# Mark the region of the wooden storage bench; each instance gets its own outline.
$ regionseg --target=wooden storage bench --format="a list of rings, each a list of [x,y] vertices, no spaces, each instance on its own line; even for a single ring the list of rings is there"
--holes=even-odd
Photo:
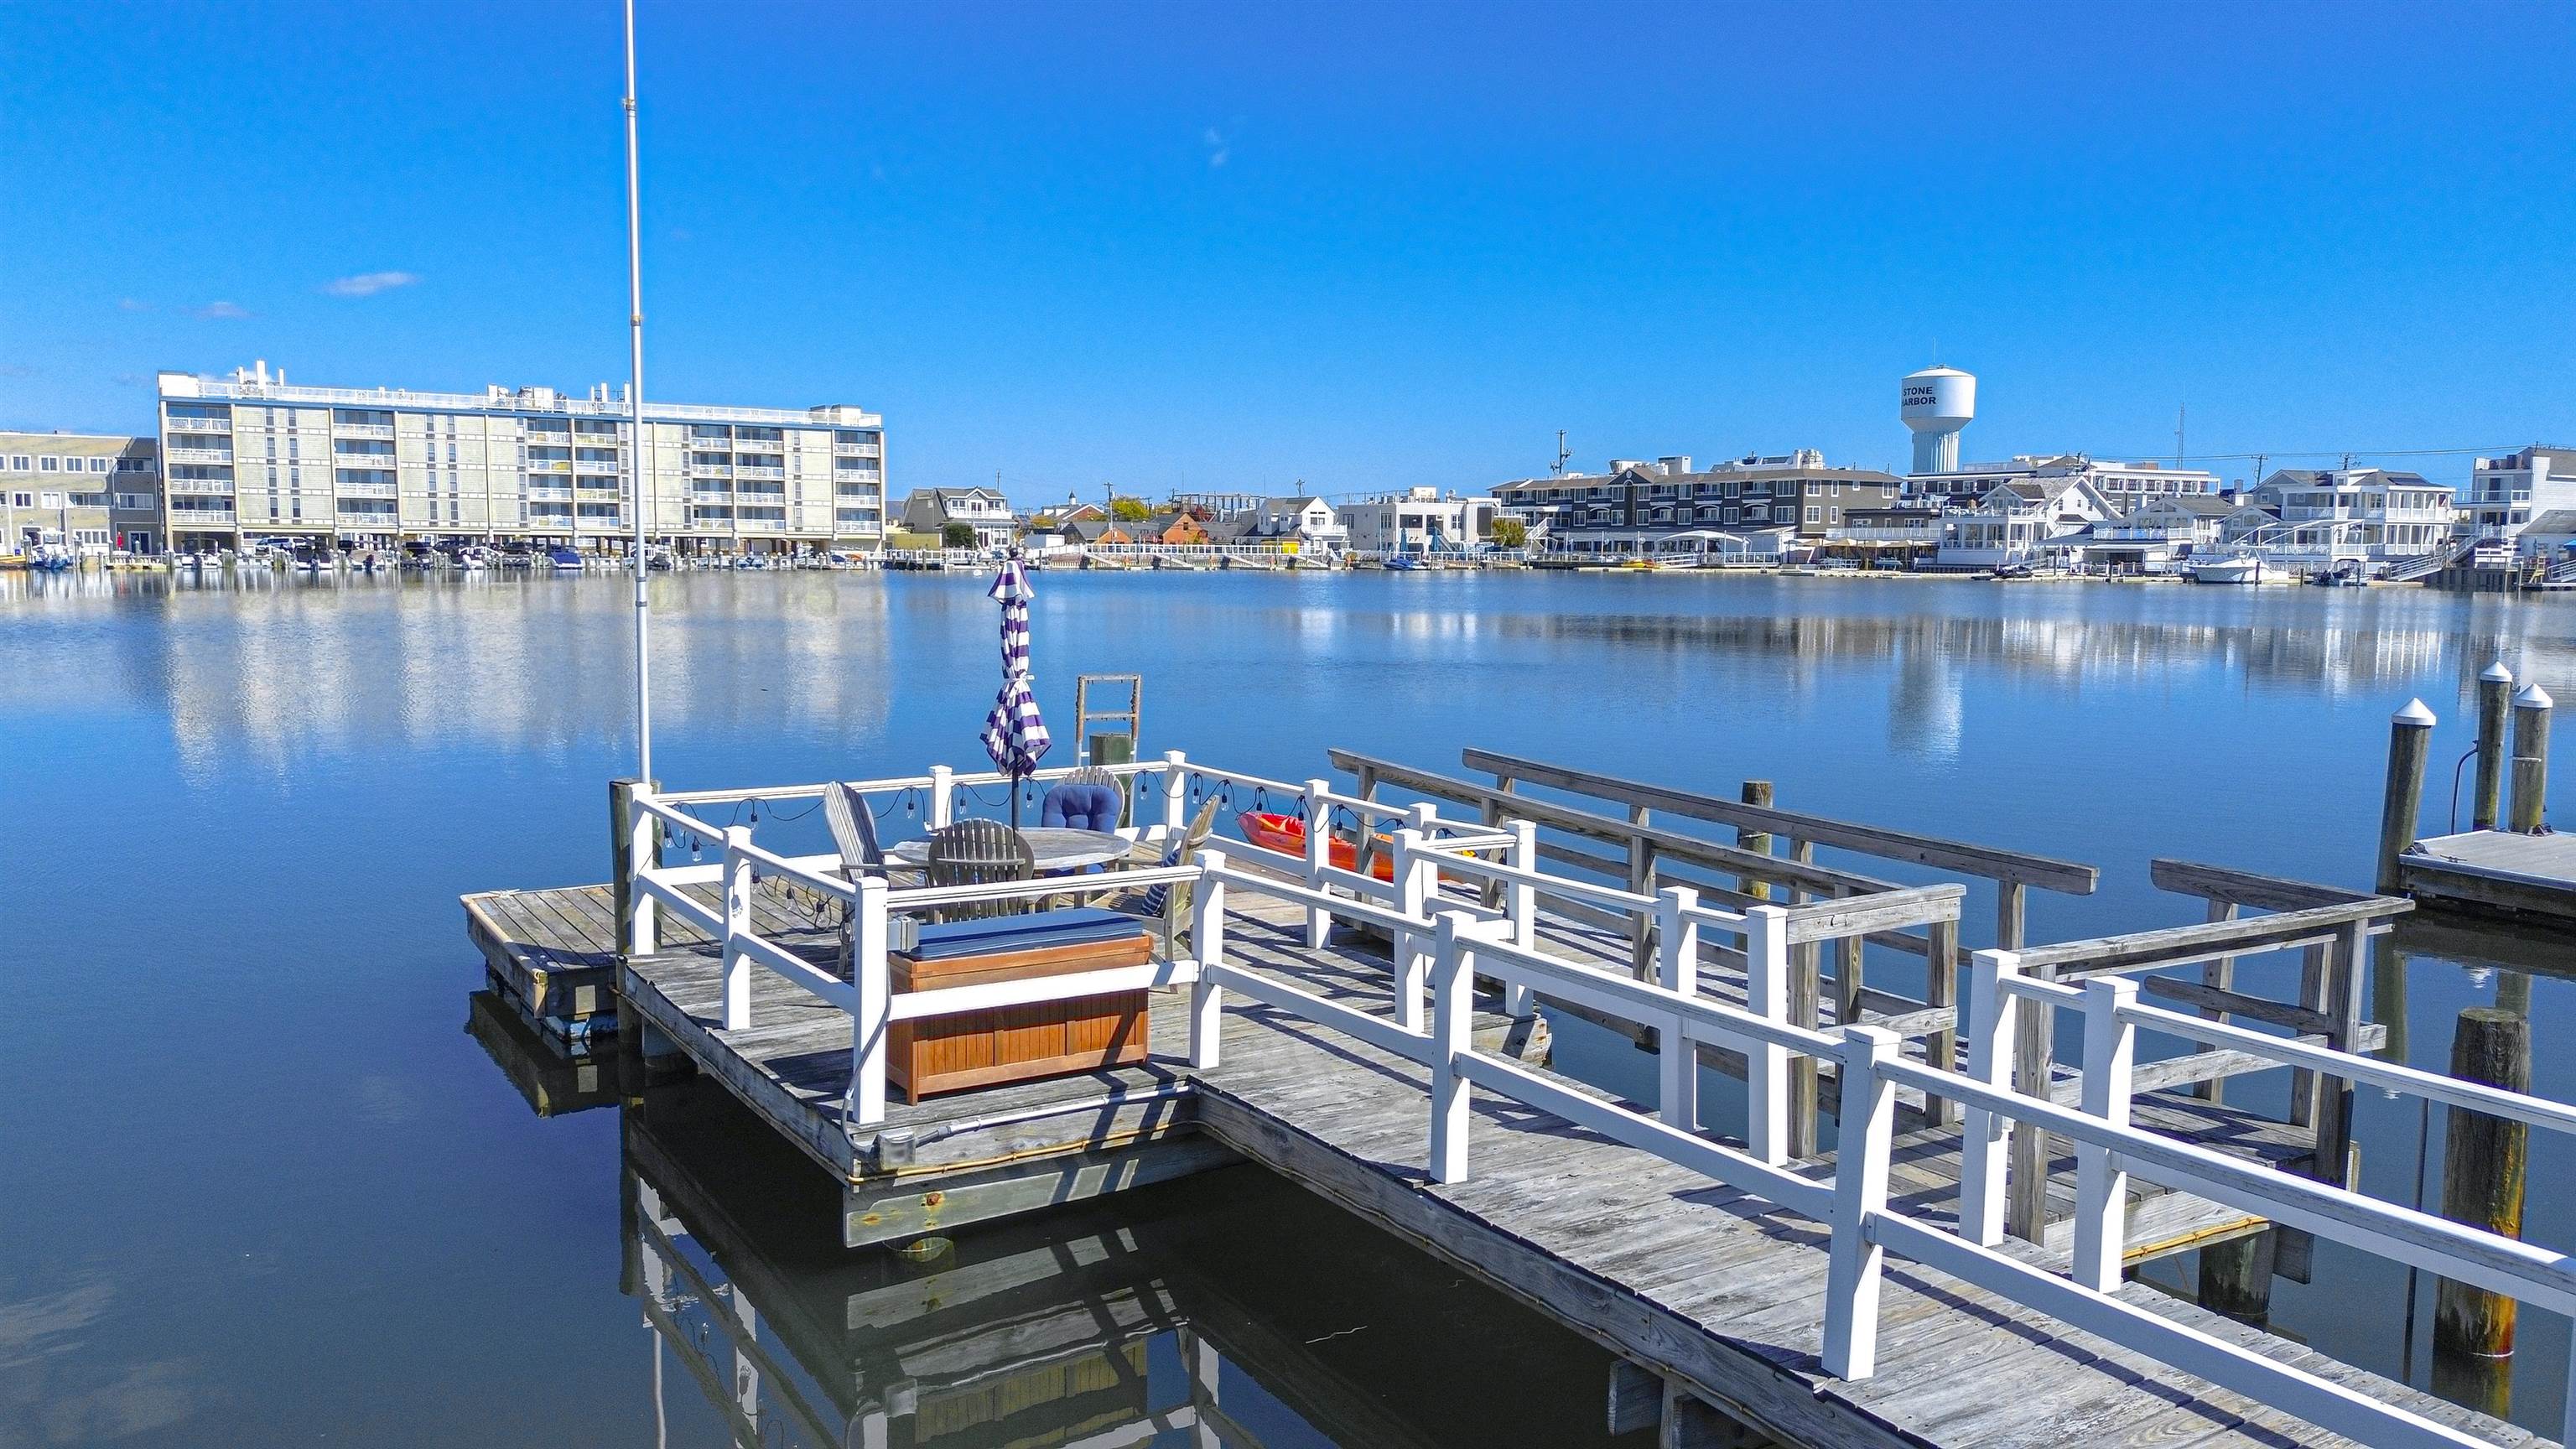
[[[928,1094],[1143,1063],[1146,1058],[1148,992],[1140,990],[891,1024],[888,1080],[912,1102]],[[889,954],[892,990],[898,994],[1144,964],[1151,958],[1152,939],[1136,919],[1103,909],[1090,908],[922,926],[912,949]]]

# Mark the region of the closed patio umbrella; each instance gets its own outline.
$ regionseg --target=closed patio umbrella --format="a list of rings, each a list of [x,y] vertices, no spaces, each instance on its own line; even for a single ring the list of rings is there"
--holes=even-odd
[[[1011,777],[1011,824],[1017,829],[1020,815],[1019,782],[1034,772],[1052,742],[1033,695],[1029,674],[1029,603],[1033,596],[1022,560],[1016,552],[1006,560],[988,595],[1002,603],[1001,638],[1003,681],[997,701],[986,722],[983,741],[995,767]]]

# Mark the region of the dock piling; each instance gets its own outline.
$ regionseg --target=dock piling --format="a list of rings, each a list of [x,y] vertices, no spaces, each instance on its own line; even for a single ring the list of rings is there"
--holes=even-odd
[[[2477,686],[2477,714],[2476,765],[2472,801],[2472,829],[2484,830],[2496,828],[2500,817],[2506,761],[2506,732],[2512,703],[2514,676],[2500,658],[2480,674]]]
[[[2448,1109],[2442,1208],[2445,1217],[2509,1237],[2519,1238],[2524,1205],[2528,1127],[2522,1122],[2455,1107]],[[2530,1024],[2526,1017],[2502,1007],[2470,1007],[2459,1014],[2452,1051],[2451,1076],[2526,1093],[2530,1090]],[[2503,1358],[2513,1353],[2517,1305],[2513,1298],[2444,1278],[2439,1284],[2435,1328],[2435,1358]]]
[[[656,947],[653,913],[649,902],[638,903],[634,886],[634,872],[638,865],[657,860],[661,833],[661,823],[633,808],[639,788],[648,794],[654,787],[653,782],[622,778],[609,782],[611,859],[610,884],[612,919],[619,923],[621,954],[650,954]]]
[[[1747,780],[1742,783],[1739,797],[1743,804],[1768,809],[1774,805],[1774,784],[1767,780]],[[1772,850],[1772,837],[1766,832],[1738,829],[1737,838],[1739,849],[1768,856]],[[1769,881],[1747,876],[1739,879],[1739,890],[1757,901],[1768,901],[1772,895]]]
[[[2544,829],[2550,723],[2554,700],[2537,683],[2526,686],[2512,701],[2512,775],[2507,827],[2516,833],[2535,834]]]
[[[2385,894],[2399,891],[2398,859],[2416,838],[2431,732],[2437,718],[2420,698],[2411,700],[2392,717],[2375,887]]]

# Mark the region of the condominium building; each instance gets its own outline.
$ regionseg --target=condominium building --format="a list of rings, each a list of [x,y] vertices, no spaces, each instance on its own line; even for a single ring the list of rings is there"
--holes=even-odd
[[[459,541],[507,539],[614,551],[634,534],[626,466],[633,430],[627,403],[604,383],[579,400],[545,387],[489,387],[479,394],[293,386],[262,364],[220,379],[173,372],[159,374],[159,428],[168,506],[163,533],[180,552],[239,547],[247,539],[291,535],[369,547],[406,540]],[[686,551],[765,552],[880,545],[884,530],[885,449],[882,417],[848,405],[785,409],[692,405],[647,401],[645,461],[648,535]]]
[[[2102,461],[2079,453],[2048,456],[2022,455],[2006,460],[1971,463],[1953,472],[1914,475],[1906,481],[1914,496],[1960,510],[1977,506],[1999,485],[2028,483],[2053,488],[2065,482],[2083,481],[2122,514],[2158,497],[2218,494],[2221,480],[2211,472],[2147,462]]]
[[[154,439],[121,435],[0,432],[0,554],[24,554],[33,543],[54,542],[87,556],[103,557],[116,549],[152,554],[165,537],[159,520],[160,488]]]
[[[1884,510],[1898,502],[1903,480],[1880,471],[1828,466],[1820,450],[1802,449],[1778,455],[1749,455],[1695,472],[1687,456],[1666,457],[1654,463],[1615,459],[1606,475],[1572,474],[1517,480],[1495,489],[1505,512],[1521,520],[1550,552],[1616,555],[1654,551],[1694,539],[1743,538],[1756,534],[1811,541],[1841,534],[1848,512]]]

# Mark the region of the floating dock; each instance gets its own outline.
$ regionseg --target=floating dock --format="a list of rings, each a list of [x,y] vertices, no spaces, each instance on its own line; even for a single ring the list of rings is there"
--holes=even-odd
[[[2417,900],[2456,909],[2503,913],[2540,921],[2576,923],[2576,835],[2530,834],[2488,829],[2428,838],[2416,842],[2395,862],[2401,887]]]
[[[818,1166],[840,1198],[843,1244],[888,1243],[1247,1159],[1329,1199],[1611,1351],[1655,1388],[1667,1444],[1723,1441],[1688,1431],[1710,1409],[1790,1443],[1881,1446],[2533,1442],[2530,1434],[2126,1278],[2123,1265],[2271,1230],[2281,1274],[2306,1281],[2309,1237],[2355,1232],[2384,1251],[2561,1311],[2576,1303],[2576,1273],[2551,1254],[2501,1260],[2466,1228],[2439,1232],[2346,1188],[2353,1084],[2399,1086],[2548,1124],[2565,1108],[2375,1062],[2379,1031],[2360,1017],[2371,947],[2408,902],[2167,861],[2155,879],[2208,909],[2205,923],[2046,946],[2022,941],[2022,889],[2091,890],[2088,868],[1470,753],[1513,779],[1620,801],[1625,818],[1415,774],[1400,788],[1465,795],[1481,820],[1442,820],[1435,810],[1166,760],[1116,768],[1159,778],[1171,830],[1207,781],[1258,788],[1325,836],[1344,807],[1398,820],[1391,878],[1230,844],[1177,869],[1200,892],[1186,956],[1011,988],[929,991],[878,1006],[890,916],[958,900],[1065,894],[1062,882],[901,890],[837,878],[686,813],[725,795],[635,797],[633,838],[667,827],[719,846],[722,864],[672,867],[639,852],[633,884],[467,897],[468,928],[517,1020],[612,960],[618,1042],[644,1064],[687,1062]],[[1132,989],[1151,976],[1150,1057],[1140,1065],[903,1102],[882,1087],[882,1051],[858,1025]],[[1959,949],[1959,885],[1901,888],[1816,862],[1814,845],[1982,874],[2001,885],[1998,949]],[[1655,1062],[1657,1101],[1635,1102],[1550,1069],[1549,1015],[1605,1024]],[[2284,1003],[2236,989],[2238,959],[2302,952],[2300,993]],[[2288,1122],[2224,1101],[2225,1078],[2293,1067]],[[1864,950],[1914,955],[1935,1000],[1911,1000],[1863,979]],[[1742,1136],[1703,1120],[1701,1072],[1711,1066],[1746,1080]],[[1783,857],[1676,834],[1659,817],[1688,814],[1785,840]],[[1579,844],[1553,847],[1627,887],[1550,874],[1524,808]],[[2082,1060],[2057,1061],[2049,1012],[2082,1012]],[[2194,1055],[2133,1060],[2140,1029],[2210,1047]],[[621,896],[660,922],[620,961]]]

